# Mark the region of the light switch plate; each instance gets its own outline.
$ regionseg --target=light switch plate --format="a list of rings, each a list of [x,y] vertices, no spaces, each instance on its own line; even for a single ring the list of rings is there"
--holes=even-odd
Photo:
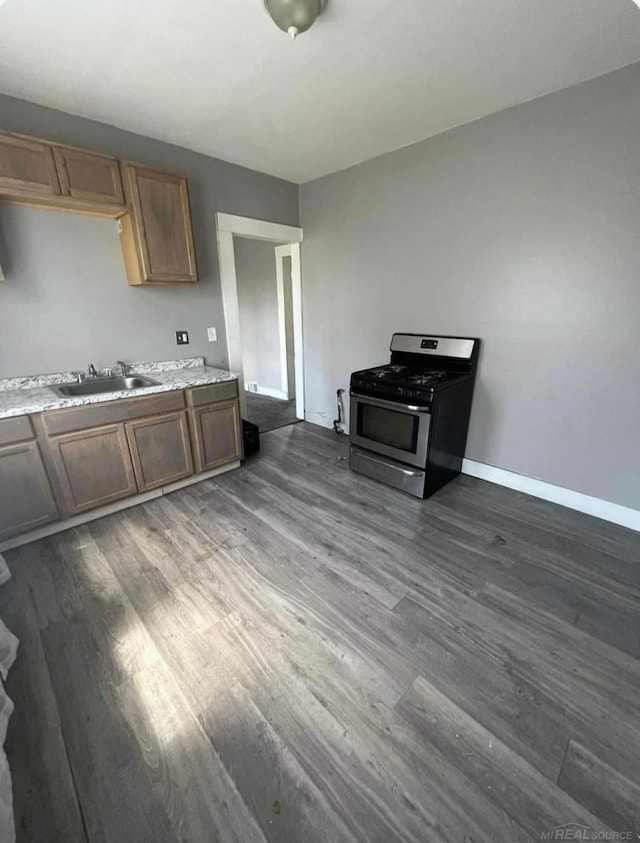
[[[189,344],[189,335],[187,331],[176,331],[176,341],[178,345]]]
[[[208,340],[211,342],[217,341],[217,331],[215,327],[209,327],[208,329],[207,327],[207,332]]]

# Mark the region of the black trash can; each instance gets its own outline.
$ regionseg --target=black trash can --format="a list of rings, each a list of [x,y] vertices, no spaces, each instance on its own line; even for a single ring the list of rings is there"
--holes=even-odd
[[[245,457],[254,453],[259,452],[260,448],[259,431],[258,426],[248,421],[243,419],[242,424],[244,448]]]

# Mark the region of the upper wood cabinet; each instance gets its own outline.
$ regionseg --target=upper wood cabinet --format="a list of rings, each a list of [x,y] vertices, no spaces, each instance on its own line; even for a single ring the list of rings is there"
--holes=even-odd
[[[130,285],[171,285],[192,284],[198,281],[187,182],[184,177],[146,168],[133,164],[123,164],[122,168],[125,196],[132,212],[121,218],[122,231],[121,238],[128,280]]]
[[[6,192],[11,195],[30,197],[34,198],[55,196],[60,194],[60,187],[51,145],[30,139],[9,134],[0,134],[0,192]]]
[[[108,156],[53,144],[41,140],[0,132],[0,198],[15,203],[34,207],[73,211],[111,217],[119,217],[127,211],[125,203],[118,161]]]
[[[132,163],[121,163],[109,156],[23,136],[0,132],[0,200],[41,208],[47,208],[119,218],[126,275],[130,285],[181,286],[193,284],[198,281],[187,181],[185,177],[156,170]]]
[[[112,203],[124,206],[124,198],[118,160],[108,156],[54,145],[53,152],[62,195],[85,200],[94,200],[100,203]]]

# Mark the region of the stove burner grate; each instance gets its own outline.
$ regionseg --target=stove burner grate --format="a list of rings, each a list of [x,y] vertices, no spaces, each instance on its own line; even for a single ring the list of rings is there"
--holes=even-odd
[[[417,370],[414,368],[398,364],[392,364],[365,371],[361,375],[381,382],[398,383],[402,383],[420,386],[427,386],[445,380],[449,375],[447,371]]]

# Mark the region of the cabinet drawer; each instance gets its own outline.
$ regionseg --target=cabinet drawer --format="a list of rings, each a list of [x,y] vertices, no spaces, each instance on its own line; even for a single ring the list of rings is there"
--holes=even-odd
[[[158,414],[183,409],[185,405],[184,393],[180,390],[145,396],[126,398],[66,409],[47,411],[41,416],[44,429],[48,436],[106,424],[116,423]]]
[[[35,438],[31,422],[28,416],[19,416],[0,420],[0,446],[27,440]]]
[[[238,397],[238,380],[231,381],[193,388],[187,391],[187,402],[189,406],[200,406],[213,403],[219,401],[231,400]]]

